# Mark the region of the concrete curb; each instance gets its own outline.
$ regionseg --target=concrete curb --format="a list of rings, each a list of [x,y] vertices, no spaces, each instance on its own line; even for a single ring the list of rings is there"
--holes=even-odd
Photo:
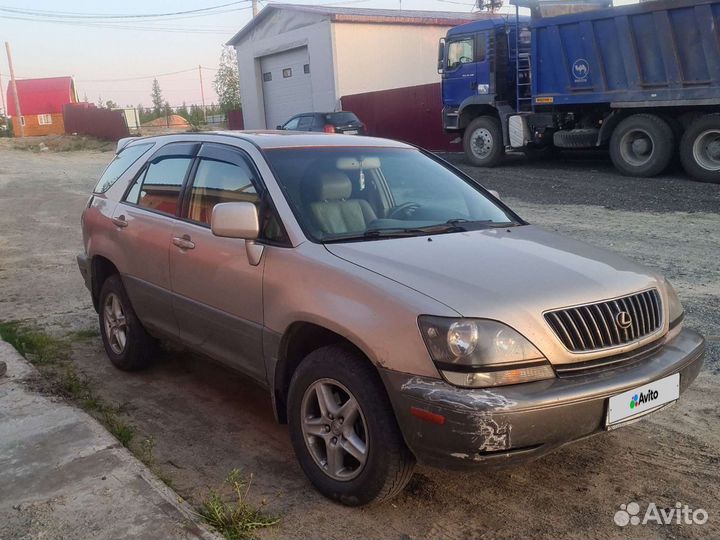
[[[219,536],[200,522],[193,508],[160,480],[141,462],[125,448],[93,417],[62,400],[34,392],[26,381],[41,374],[10,345],[0,340],[0,361],[7,362],[7,375],[0,377],[0,486],[0,538],[38,537],[111,538],[144,538],[221,540]]]

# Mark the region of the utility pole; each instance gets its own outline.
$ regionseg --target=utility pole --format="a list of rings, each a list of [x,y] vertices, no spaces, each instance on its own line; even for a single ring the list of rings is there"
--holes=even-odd
[[[15,109],[16,115],[18,119],[18,124],[21,138],[25,136],[24,126],[22,122],[22,115],[20,107],[20,103],[17,88],[14,71],[9,43],[5,41],[5,46],[8,60],[9,72],[10,70],[11,84],[13,89]]]
[[[254,18],[257,15],[258,11],[258,0],[252,0],[252,14]]]
[[[203,81],[202,74],[202,69],[201,65],[198,66],[199,72],[200,84],[201,94],[201,98],[204,116],[205,123],[207,123],[207,115],[205,102],[204,91]]]
[[[5,95],[3,91],[2,79],[2,75],[0,72],[0,96],[2,99],[2,108],[4,116],[7,117],[7,110],[5,100]]]

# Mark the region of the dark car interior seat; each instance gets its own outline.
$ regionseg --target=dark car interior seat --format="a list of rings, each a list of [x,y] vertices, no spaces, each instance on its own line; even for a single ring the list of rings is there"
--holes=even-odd
[[[363,199],[356,199],[350,198],[353,190],[350,178],[343,172],[335,170],[307,176],[303,179],[303,195],[306,210],[314,225],[324,234],[342,234],[365,231],[370,223],[378,219],[369,202]]]

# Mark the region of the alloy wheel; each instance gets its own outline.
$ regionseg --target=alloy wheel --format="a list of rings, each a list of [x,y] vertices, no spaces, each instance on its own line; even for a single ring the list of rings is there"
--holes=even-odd
[[[362,472],[368,457],[369,439],[366,421],[358,402],[351,392],[341,383],[333,379],[324,378],[316,381],[307,388],[303,396],[301,408],[301,427],[305,443],[314,461],[324,473],[334,480],[349,481],[356,477]]]
[[[105,332],[110,347],[114,353],[119,355],[124,352],[127,342],[127,336],[128,330],[126,318],[122,303],[117,294],[113,293],[109,293],[106,298],[103,308],[103,320]]]

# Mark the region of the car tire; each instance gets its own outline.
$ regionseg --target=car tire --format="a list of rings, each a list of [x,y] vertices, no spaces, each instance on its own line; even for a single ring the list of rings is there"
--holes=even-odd
[[[643,177],[653,177],[663,172],[668,166],[672,160],[675,152],[675,137],[671,128],[666,121],[657,116],[649,114],[635,114],[621,121],[612,134],[610,141],[610,154],[612,162],[621,174],[628,176]]]
[[[470,163],[475,166],[482,167],[493,167],[500,163],[505,153],[502,132],[499,121],[495,118],[488,116],[483,116],[475,119],[467,126],[463,135],[463,146],[465,155]]]
[[[115,274],[105,280],[101,289],[98,307],[99,319],[101,334],[106,353],[115,367],[124,371],[135,371],[147,367],[156,349],[156,342],[146,331],[133,309],[119,275]]]
[[[290,436],[296,455],[303,470],[313,485],[325,496],[349,506],[359,506],[387,500],[398,494],[411,478],[416,460],[406,446],[396,421],[391,404],[376,370],[361,354],[350,346],[330,345],[311,352],[301,363],[293,375],[288,396],[288,415]],[[351,399],[357,406],[357,410],[353,412]]]
[[[680,145],[680,154],[683,167],[687,173],[694,179],[702,182],[713,183],[720,183],[720,114],[708,114],[695,120],[684,133]]]

